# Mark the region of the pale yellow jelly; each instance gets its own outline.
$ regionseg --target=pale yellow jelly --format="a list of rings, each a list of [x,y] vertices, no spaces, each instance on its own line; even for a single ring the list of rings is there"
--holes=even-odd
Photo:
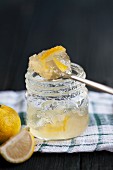
[[[29,68],[40,75],[42,77],[49,80],[56,79],[64,76],[71,73],[71,63],[69,57],[66,52],[66,49],[64,47],[60,46],[57,46],[48,50],[43,51],[37,55],[36,54],[30,57],[29,64]]]
[[[88,121],[89,119],[88,114],[86,114],[82,115],[82,116],[76,113],[77,114],[72,115],[72,113],[70,116],[70,114],[66,116],[65,117],[63,121],[56,122],[55,124],[49,124],[51,123],[45,124],[45,125],[38,128],[39,129],[35,128],[37,129],[31,127],[30,130],[32,134],[36,137],[40,138],[41,139],[49,140],[53,139],[51,140],[62,139],[67,139],[75,137],[81,134],[87,126],[88,125]]]
[[[36,137],[47,140],[66,139],[75,137],[81,134],[84,130],[87,127],[89,118],[87,112],[88,111],[84,111],[84,114],[81,114],[80,111],[76,111],[76,110],[71,111],[66,114],[65,114],[63,110],[56,110],[56,113],[55,110],[48,110],[45,112],[43,113],[40,109],[40,111],[36,108],[31,105],[30,104],[27,111],[28,113],[28,117],[27,124],[29,128],[30,126],[30,132]]]

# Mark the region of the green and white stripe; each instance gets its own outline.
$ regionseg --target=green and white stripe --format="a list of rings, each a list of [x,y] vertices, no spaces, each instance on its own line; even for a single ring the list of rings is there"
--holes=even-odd
[[[77,152],[90,152],[95,151],[106,150],[112,152],[113,152],[113,96],[108,94],[102,93],[93,92],[89,92],[89,114],[90,118],[89,125],[85,132],[80,136],[72,139],[71,140],[59,141],[47,141],[45,142],[38,139],[36,139],[36,143],[35,150],[33,151],[48,152],[66,152],[70,153]],[[0,92],[0,102],[1,104],[5,104],[15,109],[19,114],[21,118],[23,126],[25,124],[25,120],[26,106],[25,95],[25,91],[13,92],[15,91],[6,91],[4,92]]]

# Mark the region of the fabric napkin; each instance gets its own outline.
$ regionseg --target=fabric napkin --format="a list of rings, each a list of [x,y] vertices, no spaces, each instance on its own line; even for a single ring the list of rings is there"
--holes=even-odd
[[[113,95],[110,95],[105,93],[89,92],[89,115],[90,119],[89,124],[85,132],[81,135],[78,137],[69,140],[59,141],[43,141],[36,138],[35,137],[36,143],[36,144],[34,152],[38,151],[43,152],[66,152],[70,153],[77,152],[91,152],[95,151],[106,150],[112,152],[113,152]],[[9,106],[15,109],[19,114],[23,125],[25,124],[26,104],[25,95],[25,91],[20,91],[16,92],[12,91],[2,91],[4,92],[0,92],[0,104],[4,104]]]

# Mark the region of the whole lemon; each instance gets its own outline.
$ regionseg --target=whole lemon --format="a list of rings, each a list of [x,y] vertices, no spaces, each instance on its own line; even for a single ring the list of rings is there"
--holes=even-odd
[[[9,107],[4,105],[0,105],[0,143],[2,143],[6,141],[11,137],[17,134],[18,133],[19,133],[21,126],[21,121],[19,116],[17,112],[13,109]]]

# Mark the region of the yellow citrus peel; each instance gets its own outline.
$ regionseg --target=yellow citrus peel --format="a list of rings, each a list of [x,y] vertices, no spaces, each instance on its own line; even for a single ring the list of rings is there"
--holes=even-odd
[[[44,52],[41,57],[39,54],[37,57],[42,60],[44,60],[51,56],[51,55],[55,55],[57,53],[61,52],[65,52],[66,50],[64,47],[60,46],[56,46],[56,47],[49,49],[45,51]]]
[[[42,77],[48,80],[58,79],[58,78],[62,77],[66,74],[71,72],[71,63],[69,57],[66,52],[66,49],[64,47],[60,46],[56,46],[56,47],[43,51],[37,55],[32,55],[34,56],[30,57],[29,66],[33,71],[37,73]]]
[[[67,126],[67,123],[69,119],[69,116],[65,116],[64,120],[60,122],[56,122],[56,124],[48,124],[45,126],[41,128],[44,130],[46,131],[44,132],[58,132],[65,131]]]
[[[64,72],[69,68],[67,66],[60,62],[57,58],[53,58],[53,60],[56,65],[59,69],[60,70],[63,72]]]

